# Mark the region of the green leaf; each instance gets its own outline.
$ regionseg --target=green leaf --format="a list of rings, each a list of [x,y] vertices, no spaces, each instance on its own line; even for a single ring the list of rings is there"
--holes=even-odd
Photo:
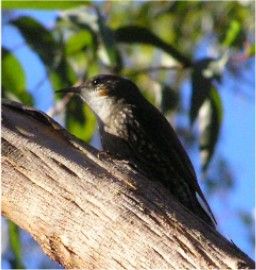
[[[243,223],[248,226],[254,227],[254,217],[253,213],[247,212],[242,210],[241,209],[238,213]]]
[[[6,97],[13,98],[11,97],[17,98],[25,104],[28,105],[33,105],[33,99],[31,95],[31,94],[26,91],[26,78],[25,73],[21,64],[14,54],[13,54],[9,51],[3,47],[2,52],[2,81],[3,91],[2,93],[4,97]]]
[[[10,22],[18,28],[27,43],[39,56],[43,63],[49,67],[54,67],[58,59],[58,46],[53,37],[51,32],[49,31],[43,26],[38,22],[32,18],[27,16],[24,16]]]
[[[105,49],[109,60],[110,64],[114,71],[119,72],[122,67],[122,62],[121,57],[117,48],[115,39],[114,34],[110,28],[106,25],[104,20],[97,8],[97,13],[98,19],[97,19],[99,30],[100,35]]]
[[[10,221],[8,221],[9,231],[10,246],[12,251],[14,255],[14,259],[11,262],[12,267],[15,269],[24,269],[23,262],[22,264],[21,246],[19,231],[19,229],[17,225]]]
[[[26,87],[26,80],[25,73],[21,64],[17,58],[11,52],[6,49],[2,49],[2,57],[3,55],[2,64],[2,73],[3,79],[2,83],[5,89],[7,89],[11,91],[14,91],[14,93],[18,93],[23,92]]]
[[[156,47],[163,50],[164,51],[168,54],[170,55],[184,66],[188,67],[192,65],[191,60],[182,54],[175,48],[171,45],[165,42],[158,37],[153,33],[146,28],[144,27],[137,26],[131,25],[132,26],[127,26],[119,28],[114,32],[115,37],[118,42],[129,43],[137,43],[148,44]]]
[[[96,119],[92,112],[88,107],[89,106],[85,105],[79,97],[73,97],[68,104],[66,110],[66,117],[65,119],[66,127],[72,134],[81,139],[87,142],[89,142],[91,139],[94,133],[96,125]]]
[[[221,99],[217,90],[213,85],[211,87],[208,98],[204,102],[200,110],[199,115],[200,142],[200,152],[202,168],[204,172],[207,168],[214,152],[215,147],[218,140],[221,125],[223,116],[223,109]]]
[[[162,87],[161,103],[160,108],[161,106],[161,111],[165,114],[171,110],[174,110],[178,105],[179,98],[177,92],[172,89],[172,88],[165,84],[163,84]]]
[[[236,20],[232,20],[228,29],[225,37],[223,41],[223,46],[224,44],[227,48],[228,47],[232,46],[237,39],[239,35],[241,32],[241,24]]]
[[[9,1],[3,0],[2,3],[2,8],[5,9],[68,9],[78,7],[76,6],[86,5],[90,4],[90,1],[60,1],[62,0],[56,1],[42,1],[38,0],[30,1]]]
[[[88,46],[93,46],[93,39],[92,35],[88,31],[82,30],[69,37],[65,44],[65,51],[67,55],[71,55],[76,53],[82,50]]]
[[[204,58],[198,61],[193,64],[192,77],[192,90],[190,110],[190,122],[192,125],[198,114],[198,112],[206,98],[208,97],[211,89],[213,80],[220,81],[223,71],[228,60],[228,54],[224,53],[221,57],[217,59],[209,58]]]
[[[66,16],[60,17],[57,20],[57,27],[61,29],[64,29],[71,30],[73,34],[68,38],[66,42],[72,44],[66,44],[67,47],[71,46],[71,48],[66,48],[68,49],[67,53],[71,53],[77,48],[82,48],[83,45],[87,46],[93,51],[93,55],[96,56],[97,48],[98,50],[98,40],[96,32],[94,31],[93,22],[88,18],[88,14],[83,12],[84,15],[82,18],[80,16],[72,14],[67,14]],[[90,22],[84,22],[84,16],[86,17],[86,19]],[[74,44],[76,41],[78,44]]]
[[[250,57],[255,56],[255,43],[254,43],[250,45],[248,49],[248,56]]]
[[[63,54],[60,61],[55,69],[52,69],[50,73],[49,74],[49,78],[52,86],[54,90],[56,90],[64,88],[72,85],[77,81],[77,77],[73,69],[69,63],[68,62],[64,54]]]
[[[211,88],[212,84],[211,79],[212,81],[212,76],[206,76],[208,75],[203,72],[208,69],[209,63],[213,60],[209,58],[205,58],[195,63],[194,66],[192,73],[192,93],[191,97],[190,114],[190,122],[192,125],[197,116],[200,108],[204,102],[207,97],[209,97],[209,95]]]

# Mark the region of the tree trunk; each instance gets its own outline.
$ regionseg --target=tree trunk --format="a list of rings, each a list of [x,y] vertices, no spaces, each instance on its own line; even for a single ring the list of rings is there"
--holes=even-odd
[[[2,108],[2,214],[29,232],[49,256],[67,268],[100,269],[171,269],[254,268],[254,262],[246,255],[212,228],[200,220],[178,203],[160,183],[153,183],[135,171],[124,161],[113,160],[105,154],[100,154],[94,149],[75,138],[44,114],[16,103],[4,102]]]

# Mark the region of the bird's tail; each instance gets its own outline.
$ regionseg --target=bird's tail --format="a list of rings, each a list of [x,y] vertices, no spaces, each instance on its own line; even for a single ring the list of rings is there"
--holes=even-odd
[[[208,208],[204,208],[200,203],[196,196],[195,195],[195,200],[193,200],[193,203],[190,208],[192,211],[194,213],[207,223],[209,225],[215,228],[217,224],[215,219],[212,213],[213,212],[208,213]]]

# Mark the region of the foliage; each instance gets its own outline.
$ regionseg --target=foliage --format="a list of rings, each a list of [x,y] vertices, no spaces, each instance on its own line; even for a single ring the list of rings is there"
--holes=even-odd
[[[16,28],[22,36],[26,45],[38,56],[46,70],[49,81],[53,90],[57,90],[74,84],[98,73],[113,72],[124,76],[128,76],[138,84],[147,98],[162,110],[167,116],[171,113],[184,113],[189,117],[191,125],[198,121],[199,127],[199,144],[201,152],[201,163],[203,171],[207,170],[214,153],[219,137],[223,116],[223,107],[219,89],[221,82],[226,70],[232,67],[232,62],[236,55],[241,55],[242,62],[238,70],[255,54],[255,49],[253,35],[253,18],[251,11],[254,7],[253,1],[247,4],[231,1],[220,2],[217,6],[214,2],[188,1],[164,1],[160,4],[156,1],[92,2],[84,1],[3,1],[2,6],[4,10],[3,16],[8,15],[8,24]],[[30,105],[34,104],[33,98],[27,89],[26,74],[14,51],[2,47],[2,73],[3,97],[17,99],[26,104]],[[96,122],[92,112],[76,98],[72,98],[66,106],[65,117],[65,124],[69,131],[84,140],[90,141],[95,130]],[[25,15],[16,16],[15,10],[20,8],[33,9],[62,10],[56,13],[56,20],[50,28],[43,25],[33,17]],[[215,56],[204,56],[199,59],[195,59],[197,45],[204,39],[213,41],[212,48],[215,52]],[[191,98],[189,108],[180,107],[182,96],[182,82],[188,82],[191,86]],[[55,95],[56,101],[61,97]]]
[[[4,48],[2,48],[2,75],[4,79],[2,82],[3,92],[3,96],[9,98],[7,97],[14,98],[15,97],[19,99],[23,102],[29,105],[32,105],[33,99],[31,95],[27,92],[26,87],[26,80],[25,73],[18,59],[8,50]]]
[[[13,269],[23,269],[24,267],[22,262],[21,245],[20,240],[19,229],[17,225],[10,221],[8,221],[10,243],[12,251],[13,251],[13,256],[11,260],[10,258],[10,263]]]
[[[207,142],[202,147],[207,156],[202,161],[202,168],[206,170],[218,139],[218,131],[221,125],[221,100],[216,103],[212,102],[210,94],[212,89],[218,89],[216,82],[222,75],[228,59],[223,53],[227,48],[236,50],[242,48],[242,44],[251,38],[245,30],[251,21],[244,15],[250,11],[237,3],[222,3],[222,10],[211,3],[166,2],[159,6],[156,2],[134,3],[120,3],[114,6],[111,1],[107,4],[99,3],[98,7],[87,2],[88,8],[84,8],[81,3],[61,2],[44,3],[39,0],[37,7],[32,3],[15,1],[11,3],[4,0],[3,7],[9,9],[25,7],[38,8],[66,8],[78,5],[77,9],[63,11],[56,19],[53,29],[48,29],[31,17],[23,16],[10,20],[11,24],[19,30],[29,47],[37,54],[47,69],[48,77],[54,90],[68,86],[91,75],[105,71],[128,75],[136,67],[152,67],[156,64],[150,60],[156,58],[155,63],[166,62],[170,63],[163,72],[159,69],[157,78],[152,79],[158,83],[168,85],[166,81],[172,72],[183,77],[186,69],[191,70],[187,78],[191,80],[192,90],[190,109],[190,119],[192,124],[196,120],[199,112],[205,102],[209,101],[208,105],[212,115],[207,126],[216,127],[207,131],[201,128],[201,134]],[[3,74],[4,96],[10,92],[23,102],[31,105],[32,97],[25,89],[25,74],[19,62],[13,54],[4,49]],[[220,40],[214,45],[219,51],[219,58],[204,57],[195,61],[191,58],[194,45],[201,36],[213,34]],[[87,125],[81,110],[70,110],[73,106],[69,105],[67,109],[66,124],[70,131],[83,138],[90,139],[91,135],[81,136],[86,128],[92,131],[91,125]],[[205,16],[212,14],[208,19],[213,25],[207,32],[202,21],[195,18],[195,14]],[[233,11],[231,19],[227,21],[221,11],[226,8]],[[135,80],[139,82],[146,79],[144,74],[137,74]],[[219,20],[223,21],[224,27],[220,29]],[[187,15],[193,8],[194,14]],[[108,10],[104,18],[104,9]],[[125,12],[129,12],[130,16],[125,16]],[[174,28],[179,22],[179,28]],[[88,114],[87,119],[93,118]],[[149,45],[152,50],[147,50]],[[142,86],[148,87],[142,82]],[[9,65],[15,68],[10,69]]]

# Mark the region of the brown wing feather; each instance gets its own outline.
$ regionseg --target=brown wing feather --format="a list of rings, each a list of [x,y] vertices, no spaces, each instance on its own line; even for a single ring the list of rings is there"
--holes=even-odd
[[[212,219],[216,225],[216,221],[212,212],[205,198],[197,181],[197,177],[192,164],[187,154],[182,145],[175,132],[164,116],[154,107],[150,103],[149,106],[143,107],[143,109],[147,107],[147,111],[137,113],[144,118],[140,123],[145,123],[144,129],[148,136],[152,136],[151,141],[153,141],[161,151],[163,153],[169,158],[174,166],[180,169],[181,174],[183,174],[184,179],[186,179],[189,185],[200,197],[204,203]],[[156,125],[152,127],[150,124],[152,123]]]

